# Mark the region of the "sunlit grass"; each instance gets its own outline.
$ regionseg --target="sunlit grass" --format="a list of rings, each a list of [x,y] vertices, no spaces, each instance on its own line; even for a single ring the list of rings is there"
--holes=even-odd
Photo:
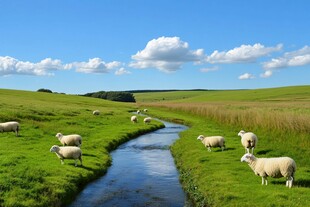
[[[91,98],[58,94],[8,90],[0,90],[0,122],[10,121],[14,120],[20,122],[21,128],[19,138],[12,132],[0,134],[0,206],[60,206],[71,201],[85,184],[104,174],[111,163],[109,152],[122,143],[143,133],[161,127],[160,123],[155,121],[148,125],[143,124],[142,119],[136,125],[130,122],[131,110],[135,110],[135,105],[114,102]],[[49,151],[52,145],[61,145],[55,136],[59,132],[66,134],[79,133],[83,138],[82,148],[83,154],[83,167],[74,167],[74,160],[65,160],[65,164],[61,165],[55,154]],[[93,116],[92,111],[97,109],[101,111],[101,116]]]

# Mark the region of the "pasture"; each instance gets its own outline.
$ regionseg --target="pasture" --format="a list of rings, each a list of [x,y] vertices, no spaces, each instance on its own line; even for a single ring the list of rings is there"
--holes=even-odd
[[[135,94],[136,99],[144,102],[137,102],[142,107],[150,107],[150,113],[164,119],[180,122],[190,126],[189,130],[182,132],[181,137],[172,147],[172,151],[175,161],[180,173],[180,179],[184,188],[195,202],[196,206],[256,206],[261,207],[270,206],[310,206],[309,196],[310,192],[310,150],[310,86],[297,86],[269,89],[230,91],[202,91],[184,98],[188,92],[177,91],[171,94],[171,98],[159,98],[167,96],[165,92],[150,94],[144,98],[142,94]],[[241,129],[254,132],[258,137],[258,145],[254,152],[257,157],[291,156],[297,163],[297,169],[293,188],[289,189],[285,187],[285,178],[268,178],[269,183],[266,187],[261,185],[261,177],[255,175],[248,165],[239,161],[245,151],[241,144],[240,139],[237,135]],[[209,152],[196,137],[201,134],[206,136],[221,135],[225,137],[227,150],[223,152],[218,148]]]
[[[70,202],[81,189],[86,184],[104,174],[111,163],[109,152],[122,143],[141,134],[163,127],[161,123],[154,121],[150,125],[145,125],[141,118],[136,125],[130,122],[131,112],[136,110],[134,104],[126,104],[98,99],[78,96],[24,91],[20,91],[0,89],[0,122],[15,120],[21,124],[20,136],[16,137],[13,132],[0,133],[0,206],[33,206],[62,206]],[[83,138],[82,148],[83,156],[83,166],[74,167],[74,160],[65,160],[65,164],[61,165],[60,160],[50,151],[51,145],[61,145],[59,141],[55,136],[58,132],[65,134],[79,133]],[[97,117],[92,114],[93,110],[100,110],[101,114]]]

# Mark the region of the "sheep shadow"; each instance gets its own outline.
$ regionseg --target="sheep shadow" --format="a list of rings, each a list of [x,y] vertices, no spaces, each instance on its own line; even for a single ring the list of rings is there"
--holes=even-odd
[[[296,180],[294,180],[293,185],[294,186],[303,187],[310,188],[310,180],[300,179]],[[286,181],[284,180],[282,181],[271,181],[272,184],[279,185],[285,185]]]
[[[255,153],[258,155],[264,155],[272,151],[271,149],[266,149],[268,150],[260,150]]]

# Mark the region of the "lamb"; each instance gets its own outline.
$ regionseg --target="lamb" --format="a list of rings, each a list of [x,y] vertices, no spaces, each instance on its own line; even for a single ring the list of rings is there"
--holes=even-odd
[[[68,146],[75,146],[80,147],[82,143],[82,138],[81,136],[77,134],[73,134],[64,136],[63,134],[59,133],[57,133],[56,136],[63,145],[63,146],[67,145]]]
[[[206,147],[209,149],[207,150],[211,152],[211,147],[220,147],[222,150],[222,152],[225,148],[225,141],[224,137],[220,136],[214,136],[204,137],[203,135],[199,135],[197,139],[202,141],[202,142],[205,146]]]
[[[286,177],[286,187],[292,188],[294,178],[294,174],[296,170],[296,164],[294,160],[292,158],[288,157],[265,158],[256,158],[253,154],[247,153],[241,158],[241,162],[247,162],[248,164],[254,172],[255,174],[262,177],[262,185],[266,184],[267,186],[267,177],[269,176],[275,178]]]
[[[138,119],[137,116],[131,116],[131,120],[133,123],[137,123]]]
[[[149,124],[151,122],[152,118],[150,117],[146,117],[145,119],[144,117],[144,122],[145,124]]]
[[[243,130],[241,130],[238,134],[238,136],[241,136],[241,142],[242,144],[245,148],[245,153],[250,153],[250,149],[252,149],[252,155],[254,152],[254,148],[256,147],[258,140],[257,136],[254,133],[250,132],[246,132]]]
[[[57,156],[61,161],[61,164],[64,164],[64,159],[74,159],[75,161],[75,166],[77,166],[77,161],[79,158],[81,165],[82,166],[83,166],[82,161],[82,152],[80,148],[79,147],[71,146],[64,147],[60,147],[56,145],[55,145],[51,147],[50,152],[55,152]]]
[[[12,122],[8,122],[0,123],[0,132],[15,132],[16,136],[19,136],[19,131],[20,127],[19,123],[15,121],[10,121]]]
[[[100,111],[99,110],[95,110],[94,112],[93,110],[93,115],[100,115]]]

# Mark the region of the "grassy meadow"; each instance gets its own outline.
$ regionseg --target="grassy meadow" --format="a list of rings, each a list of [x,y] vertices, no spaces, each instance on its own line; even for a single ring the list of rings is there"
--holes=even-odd
[[[196,206],[256,206],[260,207],[273,206],[310,206],[310,124],[310,86],[297,86],[291,87],[252,90],[220,91],[198,91],[193,94],[187,91],[149,93],[145,96],[139,93],[135,95],[140,107],[148,107],[151,114],[160,118],[183,123],[191,127],[188,130],[181,133],[181,138],[176,141],[171,149],[180,173],[180,179],[184,188],[194,201]],[[258,157],[290,156],[297,162],[297,168],[293,189],[285,188],[285,178],[268,178],[268,186],[261,186],[261,177],[255,175],[246,163],[241,163],[240,159],[245,151],[241,145],[240,139],[237,135],[241,129],[254,132],[258,137],[258,144],[254,154]],[[209,153],[197,138],[199,134],[208,135],[221,135],[225,137],[227,150],[223,152],[218,148]]]
[[[16,137],[13,132],[0,133],[0,206],[10,206],[14,207],[25,206],[62,206],[69,203],[84,185],[104,174],[112,162],[109,152],[125,141],[152,130],[163,127],[161,123],[155,121],[148,125],[143,124],[142,117],[137,124],[130,123],[131,111],[136,110],[136,105],[107,101],[99,99],[68,95],[0,89],[0,122],[13,121],[18,121],[21,127],[20,136]],[[83,137],[82,149],[83,153],[83,166],[74,167],[74,160],[66,160],[63,166],[57,156],[49,151],[52,145],[61,145],[55,135],[59,132],[66,134],[78,133]],[[102,113],[98,116],[94,116],[92,112],[97,109]]]

